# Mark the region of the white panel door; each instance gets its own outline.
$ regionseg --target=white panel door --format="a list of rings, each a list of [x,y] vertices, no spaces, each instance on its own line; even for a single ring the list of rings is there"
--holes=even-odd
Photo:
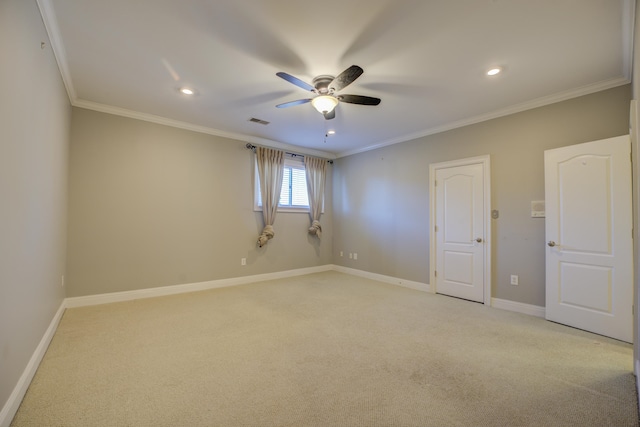
[[[547,213],[546,220],[546,319],[628,342],[632,342],[633,314],[633,266],[630,140],[628,136],[623,136],[545,151],[545,196]]]
[[[484,302],[484,244],[485,236],[483,164],[472,164],[438,169],[435,174],[436,184],[435,228],[436,238],[436,292],[443,294],[480,302]]]

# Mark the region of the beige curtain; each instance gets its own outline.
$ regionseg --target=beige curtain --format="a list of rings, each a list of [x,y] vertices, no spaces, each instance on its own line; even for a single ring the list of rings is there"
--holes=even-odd
[[[322,229],[319,221],[322,209],[327,163],[326,159],[311,157],[305,155],[304,159],[306,174],[307,189],[309,201],[311,226],[309,229],[309,233],[320,238]]]
[[[262,201],[262,209],[264,222],[265,226],[258,239],[258,245],[261,247],[274,237],[275,233],[273,227],[280,197],[283,178],[284,164],[284,152],[279,150],[272,149],[264,147],[256,147],[256,154]]]

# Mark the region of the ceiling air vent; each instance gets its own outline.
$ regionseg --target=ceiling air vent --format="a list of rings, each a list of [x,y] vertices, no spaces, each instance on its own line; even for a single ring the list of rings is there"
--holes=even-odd
[[[250,118],[249,121],[252,122],[264,125],[268,125],[270,122],[256,118]]]

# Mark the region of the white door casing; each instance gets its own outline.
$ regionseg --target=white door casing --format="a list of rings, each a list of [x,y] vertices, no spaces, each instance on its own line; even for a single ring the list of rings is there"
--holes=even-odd
[[[630,139],[628,135],[545,151],[546,251],[546,319],[628,342],[633,342],[633,266],[631,162]]]
[[[489,304],[491,300],[490,241],[490,207],[489,156],[484,156],[430,165],[430,196],[431,202],[430,215],[431,219],[430,278],[433,292]]]

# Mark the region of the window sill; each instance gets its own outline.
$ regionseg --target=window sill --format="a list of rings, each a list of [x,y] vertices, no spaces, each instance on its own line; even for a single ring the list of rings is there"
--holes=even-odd
[[[307,214],[311,211],[307,208],[295,208],[287,207],[285,208],[279,208],[278,207],[277,212],[291,213],[307,213]],[[259,207],[254,209],[255,212],[262,212],[262,209],[263,208]]]

